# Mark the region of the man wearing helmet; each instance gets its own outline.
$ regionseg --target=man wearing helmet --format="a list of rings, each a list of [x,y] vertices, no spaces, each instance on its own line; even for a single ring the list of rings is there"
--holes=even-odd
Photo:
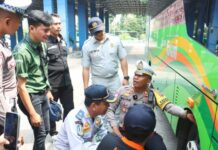
[[[116,134],[112,133],[107,134],[102,140],[97,149],[98,150],[117,150],[115,149],[124,150],[166,150],[166,147],[160,135],[157,134],[154,130],[156,123],[155,115],[152,109],[149,107],[143,104],[138,104],[140,105],[135,105],[129,108],[128,111],[125,116],[124,121],[124,129],[125,131],[123,136],[119,138]]]
[[[120,137],[122,137],[123,125],[123,120],[125,115],[128,110],[129,107],[134,105],[137,104],[145,104],[150,107],[152,108],[156,106],[157,106],[162,110],[168,111],[167,112],[180,117],[189,119],[190,121],[194,121],[193,115],[184,109],[173,104],[163,95],[160,92],[149,87],[151,81],[154,74],[154,72],[148,64],[141,60],[140,60],[138,61],[137,62],[137,68],[135,72],[135,74],[133,78],[133,85],[124,86],[119,89],[116,93],[115,96],[116,102],[111,104],[106,115],[108,119],[110,125],[115,133]],[[117,122],[117,117],[115,117],[115,113],[117,109],[120,109],[119,122],[118,124]],[[155,94],[152,97],[151,94]]]

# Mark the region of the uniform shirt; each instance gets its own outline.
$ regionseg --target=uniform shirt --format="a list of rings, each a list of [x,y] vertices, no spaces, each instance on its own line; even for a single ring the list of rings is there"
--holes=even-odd
[[[105,34],[105,38],[104,40],[100,42],[95,39],[95,37],[92,37],[85,41],[84,45],[82,49],[83,56],[82,59],[82,66],[85,67],[91,67],[91,72],[92,76],[95,76],[101,78],[110,78],[115,76],[118,72],[118,63],[120,59],[125,58],[127,54],[119,38],[108,34]]]
[[[37,44],[32,41],[29,36],[27,36],[17,45],[16,46],[13,52],[16,62],[16,67],[17,75],[19,76],[27,79],[26,86],[28,92],[31,93],[37,93],[45,91],[49,86],[48,80],[47,77],[47,69],[46,44],[44,43],[39,43]]]
[[[132,86],[128,85],[127,86],[123,86],[116,92],[115,97],[116,100],[115,103],[111,103],[109,107],[106,115],[111,126],[114,127],[123,127],[123,123],[125,115],[128,110],[128,108],[136,104],[143,104],[143,103],[152,108],[157,105],[160,109],[164,110],[174,115],[184,118],[186,117],[186,111],[183,109],[171,103],[166,99],[164,99],[165,101],[164,105],[163,105],[156,103],[156,98],[154,97],[153,96],[151,101],[149,97],[148,99],[148,92],[146,91],[142,93],[135,93]],[[115,112],[118,108],[120,109],[120,113],[119,116],[118,121],[117,123],[117,119],[115,116]],[[119,126],[118,124],[119,122]]]
[[[77,108],[72,110],[71,110],[65,119],[60,129],[56,139],[54,143],[55,150],[95,150],[99,143],[107,133],[107,131],[103,123],[103,118],[100,116],[98,116],[93,120],[90,116],[86,107],[85,106],[81,106]]]
[[[11,107],[13,106],[14,101],[13,101],[17,96],[16,79],[15,68],[16,64],[14,58],[12,57],[12,53],[6,45],[7,44],[3,43],[0,39],[0,125],[4,125],[5,113],[9,111],[11,111]]]
[[[119,137],[114,133],[108,133],[103,139],[100,143],[97,149],[97,150],[166,150],[166,147],[161,136],[159,134],[155,133],[150,137],[146,140],[145,148],[139,146],[136,146],[139,148],[137,149],[135,145],[134,147],[135,144],[138,145],[139,144],[132,142],[134,141],[127,140],[130,141],[128,145],[127,142],[125,142]],[[134,144],[131,144],[132,143]]]
[[[48,72],[49,82],[52,87],[61,87],[69,85],[71,85],[71,82],[69,70],[67,63],[67,49],[66,44],[61,35],[60,36],[60,41],[56,40],[58,39],[52,36],[49,36],[47,43],[48,49],[47,53],[48,59]]]

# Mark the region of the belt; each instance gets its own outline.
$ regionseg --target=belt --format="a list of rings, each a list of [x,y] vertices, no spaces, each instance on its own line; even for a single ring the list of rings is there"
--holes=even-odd
[[[113,78],[119,75],[118,74],[116,71],[116,73],[108,77],[109,76],[104,77],[106,76],[99,76],[93,75],[94,79],[95,78],[108,79]]]
[[[39,95],[43,95],[47,93],[47,90],[43,90],[45,91],[40,91],[36,93],[30,93],[28,94]]]
[[[44,90],[46,91],[41,91],[36,94],[38,94],[42,95],[46,93],[48,91]]]

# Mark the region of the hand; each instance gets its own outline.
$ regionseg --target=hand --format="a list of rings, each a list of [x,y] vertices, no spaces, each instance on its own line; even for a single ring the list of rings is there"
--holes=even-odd
[[[117,127],[113,127],[113,131],[117,136],[121,138],[122,136],[123,138],[123,136]]]
[[[2,145],[6,144],[7,145],[11,143],[6,139],[5,140],[3,133],[0,137],[0,145]],[[23,136],[20,136],[18,139],[18,143],[17,147],[19,148],[20,147],[24,144],[24,141]]]
[[[53,100],[54,99],[52,94],[49,90],[46,95],[47,95],[48,100]]]
[[[39,127],[41,124],[41,118],[39,114],[38,113],[34,113],[36,114],[30,115],[30,119],[33,126],[35,127]]]
[[[187,112],[186,118],[191,122],[195,124],[196,124],[195,118],[194,117],[192,113]]]
[[[9,144],[11,143],[6,139],[5,140],[3,133],[0,137],[0,145]]]
[[[125,79],[123,79],[122,83],[123,87],[124,85],[128,85],[129,83],[129,81]]]

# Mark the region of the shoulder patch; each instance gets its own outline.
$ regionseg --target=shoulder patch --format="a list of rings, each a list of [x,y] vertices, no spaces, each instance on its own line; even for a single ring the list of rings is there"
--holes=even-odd
[[[76,118],[80,120],[84,117],[84,112],[85,111],[81,110],[76,114]]]
[[[157,105],[161,108],[159,109],[162,109],[163,110],[167,104],[171,103],[170,102],[166,97],[166,96],[163,95],[163,94],[156,90],[153,90],[156,100]]]
[[[76,129],[77,127],[77,132],[78,136],[83,136],[84,134],[83,130],[83,126],[81,124],[77,124]]]
[[[83,131],[84,133],[89,131],[91,128],[88,122],[85,122],[83,126]]]

